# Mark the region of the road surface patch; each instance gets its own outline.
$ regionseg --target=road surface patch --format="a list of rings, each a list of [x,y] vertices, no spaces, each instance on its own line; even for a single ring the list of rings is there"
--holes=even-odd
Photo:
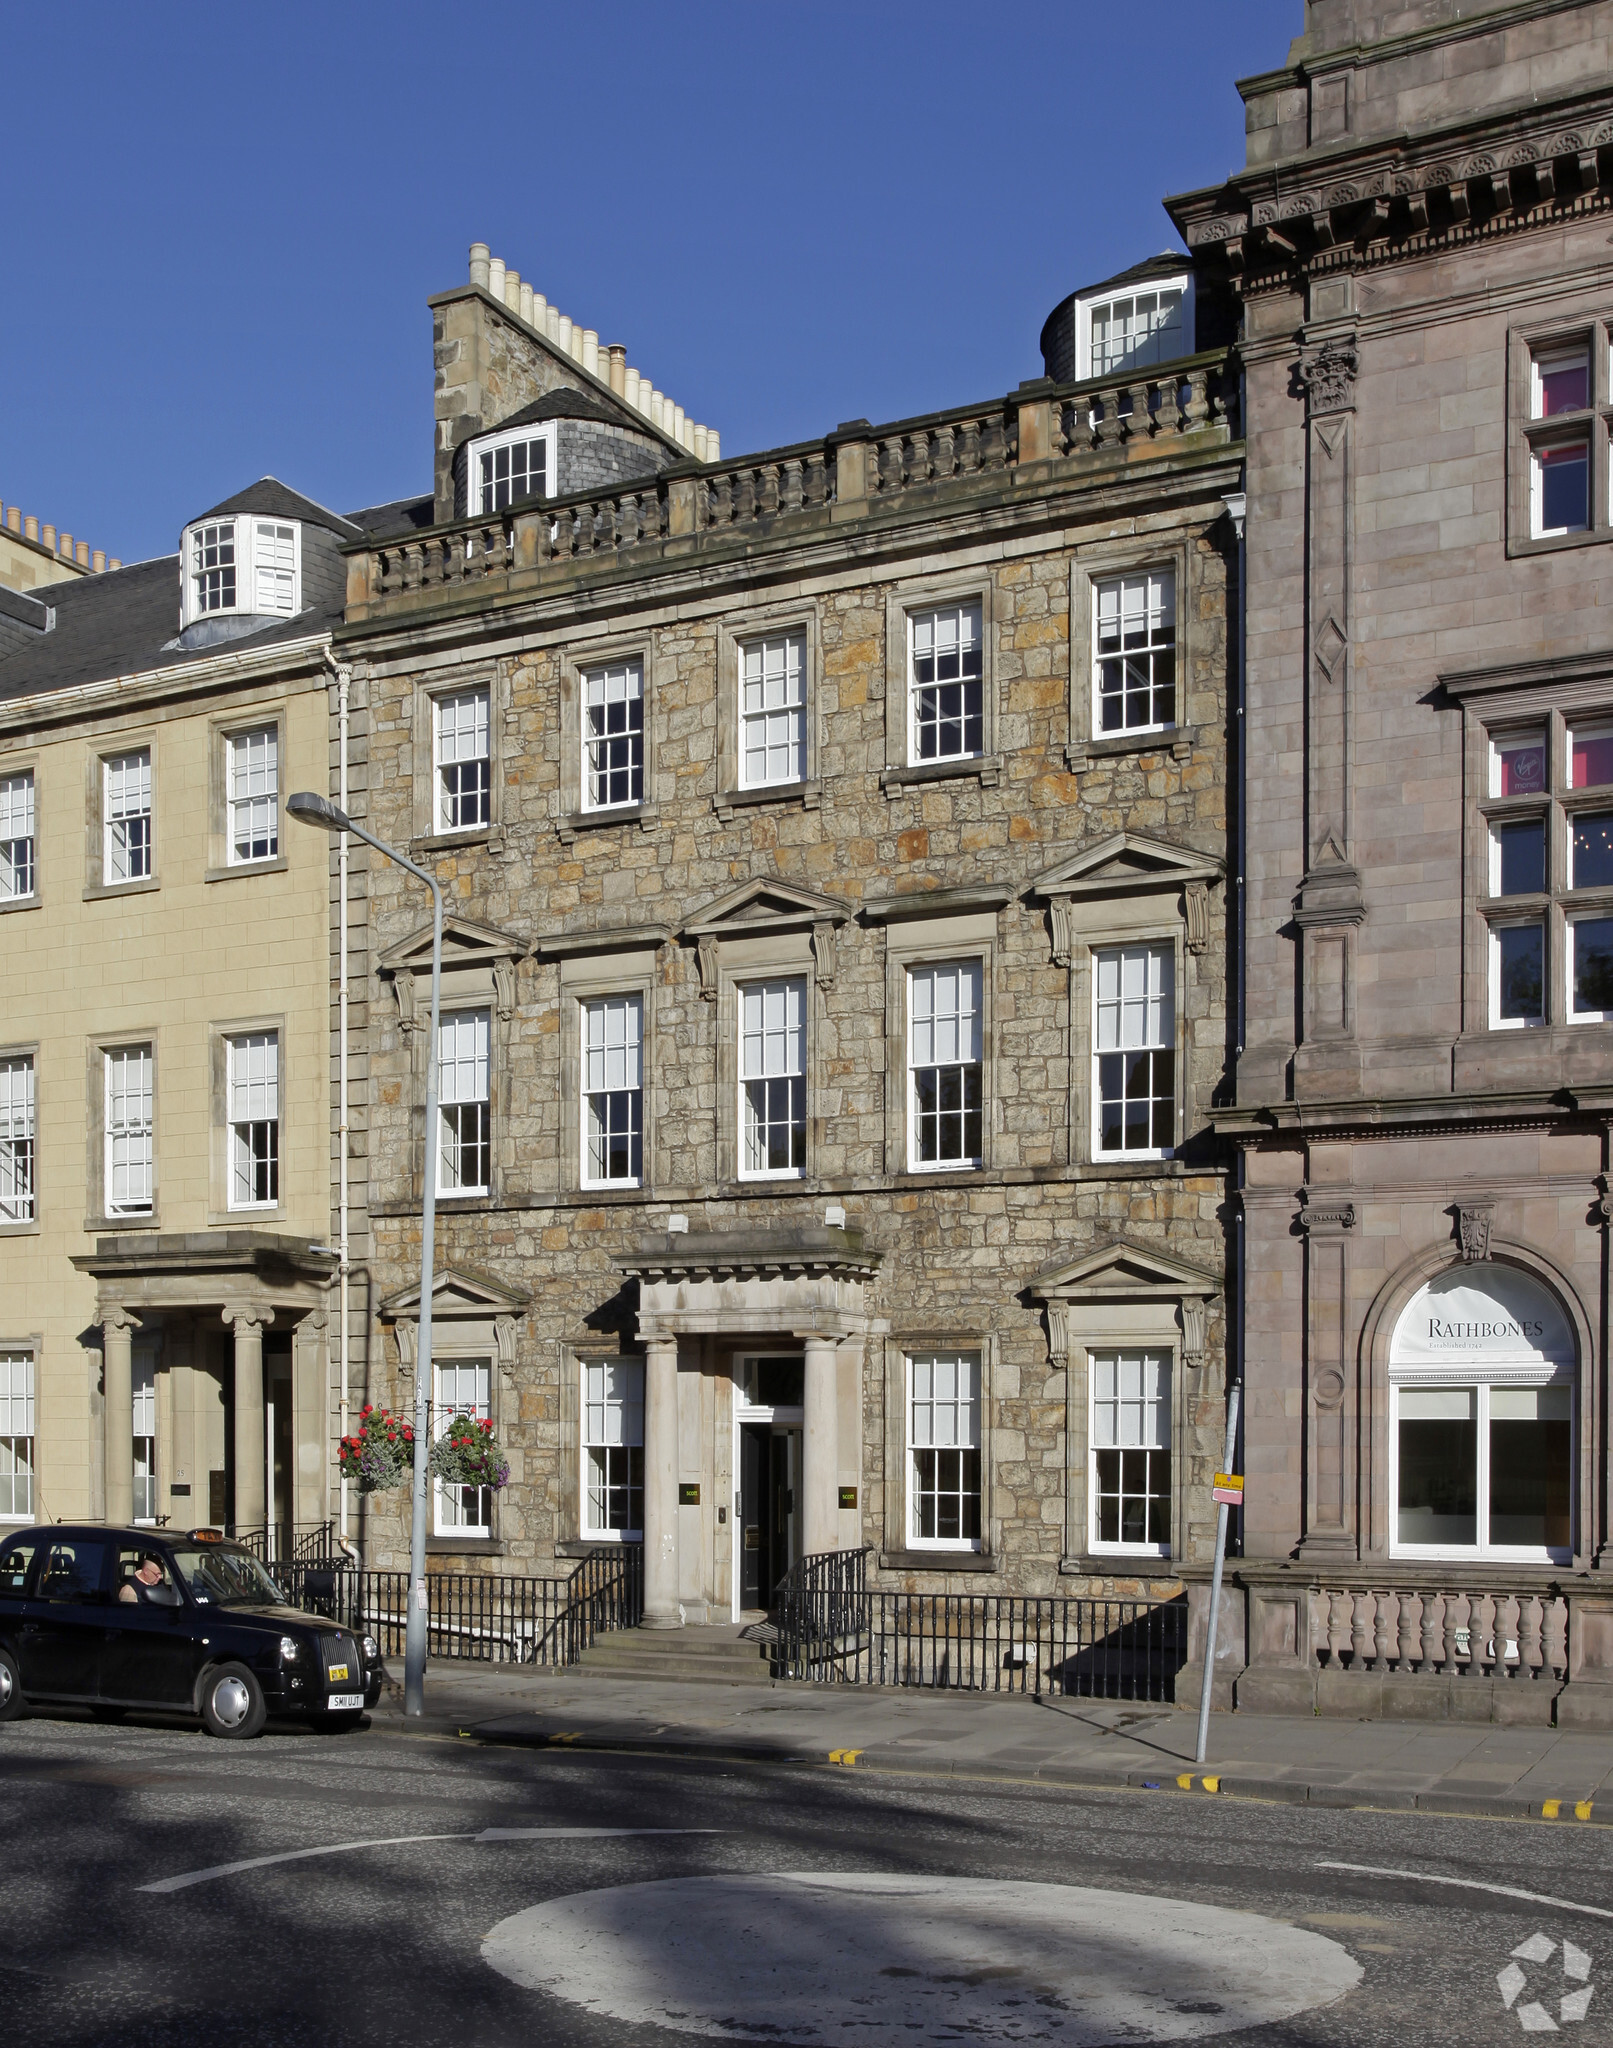
[[[724,1830],[585,1827],[541,1827],[438,1833],[367,1839],[288,1850],[181,1873],[136,1888],[143,1893],[172,1893],[209,1881],[277,1865],[357,1851],[426,1842],[467,1841],[479,1843],[523,1839],[585,1839],[668,1835],[717,1834]]]
[[[1281,2021],[1341,1999],[1362,1980],[1362,1968],[1340,1944],[1318,1933],[1251,1913],[1174,1898],[1041,1883],[936,1876],[804,1871],[676,1879],[620,1886],[551,1899],[499,1922],[482,1943],[484,1960],[516,1985],[561,1999],[605,2020],[733,2040],[788,2040],[796,2048],[905,2048],[929,2040],[1055,2044],[1055,2048],[1097,2048],[1098,2043],[1190,2040]]]

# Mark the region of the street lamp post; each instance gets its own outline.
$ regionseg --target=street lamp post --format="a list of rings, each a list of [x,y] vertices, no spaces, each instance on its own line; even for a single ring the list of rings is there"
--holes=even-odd
[[[438,1094],[438,1037],[443,918],[443,897],[437,880],[395,848],[356,824],[345,812],[314,792],[294,792],[287,800],[288,813],[301,822],[332,832],[350,832],[424,884],[432,898],[433,928],[425,1120],[425,1151],[418,1339],[416,1368],[409,1598],[406,1611],[405,1672],[405,1715],[422,1715],[428,1617],[425,1575],[425,1540],[427,1521],[429,1404],[432,1381],[432,1307],[434,1274],[435,1196]]]

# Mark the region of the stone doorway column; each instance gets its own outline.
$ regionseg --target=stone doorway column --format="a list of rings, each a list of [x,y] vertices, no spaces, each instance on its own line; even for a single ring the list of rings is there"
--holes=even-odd
[[[232,1522],[235,1533],[263,1528],[266,1523],[266,1449],[262,1343],[262,1331],[272,1316],[260,1308],[225,1308],[222,1318],[234,1331],[234,1466],[235,1494]]]
[[[644,1592],[643,1625],[648,1628],[674,1628],[682,1626],[678,1579],[677,1526],[678,1393],[677,1342],[676,1336],[647,1339],[645,1368],[643,1554]]]
[[[104,1394],[103,1424],[105,1501],[103,1514],[108,1525],[127,1526],[133,1521],[132,1382],[132,1334],[139,1320],[122,1307],[112,1306],[102,1310]]]
[[[803,1473],[802,1478],[803,1502],[802,1545],[805,1555],[838,1549],[838,1485],[839,1467],[837,1364],[837,1339],[810,1333],[804,1339]]]

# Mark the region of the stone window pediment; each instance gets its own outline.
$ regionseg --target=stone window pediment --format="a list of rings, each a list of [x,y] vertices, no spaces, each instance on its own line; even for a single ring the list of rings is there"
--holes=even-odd
[[[491,999],[501,1019],[508,1020],[514,1010],[516,965],[530,950],[527,941],[515,935],[459,917],[446,916],[443,925],[442,974],[456,1001],[470,1000],[479,995]],[[391,979],[403,1030],[409,1034],[424,1023],[428,1003],[433,930],[428,923],[380,955],[376,971]]]
[[[1028,1292],[1047,1307],[1050,1357],[1056,1369],[1068,1363],[1071,1319],[1081,1320],[1083,1310],[1100,1319],[1116,1306],[1137,1305],[1175,1308],[1180,1320],[1183,1353],[1196,1364],[1205,1350],[1208,1305],[1222,1293],[1222,1278],[1213,1272],[1136,1241],[1117,1237],[1076,1258],[1046,1269],[1028,1283]]]
[[[721,979],[721,948],[724,941],[758,940],[798,933],[809,933],[814,976],[820,988],[832,987],[835,971],[835,938],[839,928],[849,923],[853,912],[847,904],[772,878],[751,880],[709,902],[683,925],[682,937],[695,943],[703,997],[715,1001]]]
[[[487,1346],[495,1355],[502,1373],[514,1371],[516,1325],[531,1303],[530,1293],[462,1268],[448,1266],[434,1272],[432,1292],[433,1331],[442,1333],[442,1343],[434,1342],[434,1351],[458,1352],[470,1341]],[[420,1290],[418,1282],[385,1298],[378,1307],[380,1319],[394,1327],[401,1365],[406,1373],[414,1372],[418,1340]]]
[[[1096,923],[1113,924],[1112,905],[1127,900],[1141,913],[1168,902],[1182,922],[1187,949],[1201,953],[1209,942],[1208,889],[1224,877],[1224,863],[1213,856],[1123,831],[1051,867],[1034,880],[1031,890],[1049,903],[1056,962],[1070,966],[1081,934]]]

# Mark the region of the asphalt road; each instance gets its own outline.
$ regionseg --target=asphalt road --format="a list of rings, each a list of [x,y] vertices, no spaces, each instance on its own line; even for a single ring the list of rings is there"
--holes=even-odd
[[[491,1747],[439,1735],[270,1733],[245,1745],[154,1722],[108,1727],[65,1714],[0,1727],[0,2006],[6,2048],[327,2048],[327,2044],[687,2046],[692,2040],[851,2044],[1216,2040],[1229,2043],[1498,2043],[1549,2030],[1586,2044],[1613,2042],[1613,1863],[1604,1829],[1280,1806],[1158,1792],[1083,1794],[862,1775]],[[1555,1904],[1472,1887],[1512,1887]]]

